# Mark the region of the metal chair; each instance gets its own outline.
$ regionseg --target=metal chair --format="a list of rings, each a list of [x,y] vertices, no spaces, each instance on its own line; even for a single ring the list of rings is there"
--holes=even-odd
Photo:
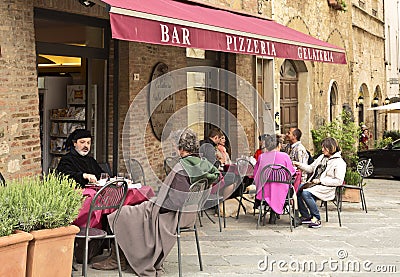
[[[6,182],[2,174],[0,172],[0,186],[6,186]]]
[[[219,230],[222,233],[221,215],[219,207],[222,202],[223,214],[222,213],[223,218],[223,224],[224,228],[226,228],[225,207],[225,201],[223,194],[221,194],[222,190],[221,185],[222,181],[218,179],[218,181],[215,193],[211,193],[206,200],[205,205],[206,208],[209,207],[216,207],[216,211],[218,216]],[[204,209],[204,213],[210,221],[214,224],[215,224],[215,222],[208,214],[206,210],[206,209]]]
[[[182,271],[181,250],[180,237],[182,232],[194,232],[196,241],[197,251],[200,269],[200,271],[203,271],[203,268],[201,256],[200,247],[197,230],[196,223],[194,223],[193,227],[180,227],[181,217],[183,212],[192,212],[197,214],[203,207],[206,200],[210,194],[211,190],[208,184],[207,179],[201,179],[190,186],[188,196],[182,207],[179,211],[177,229],[177,240],[178,256],[178,260],[179,276],[182,277]]]
[[[338,202],[340,211],[342,207],[342,196],[345,189],[354,189],[359,190],[361,203],[362,209],[363,211],[364,209],[367,214],[367,207],[364,193],[363,186],[364,178],[370,175],[368,172],[370,167],[371,159],[367,159],[362,165],[363,165],[358,171],[360,175],[359,181],[357,185],[349,185],[345,184],[341,186],[340,187],[340,192]]]
[[[260,209],[258,218],[257,223],[257,229],[260,224],[261,218],[263,219],[263,225],[265,225],[265,220],[266,212],[265,205],[267,204],[264,198],[264,187],[269,184],[274,183],[280,184],[288,187],[288,192],[286,197],[286,201],[285,205],[287,205],[288,209],[290,225],[290,230],[293,231],[292,213],[291,204],[292,199],[290,191],[293,189],[293,180],[291,172],[283,165],[274,164],[270,164],[262,168],[260,175],[260,180],[259,184],[262,184],[262,197],[260,205]]]
[[[337,188],[336,186],[335,197],[333,200],[331,200],[336,207],[337,212],[338,216],[339,225],[341,228],[341,217],[340,213],[341,209],[340,207],[341,199],[340,201],[341,197],[342,186],[338,186]],[[327,223],[328,221],[328,207],[327,205],[328,201],[325,201],[321,200],[321,206],[324,206],[325,208],[325,217]]]
[[[146,185],[145,176],[143,168],[139,161],[133,158],[130,158],[128,162],[128,167],[127,169],[131,176],[133,184],[134,183],[140,183],[144,186]]]
[[[115,224],[117,220],[122,206],[124,202],[128,191],[128,187],[127,183],[123,180],[116,180],[109,182],[98,191],[92,199],[88,216],[86,227],[81,227],[80,232],[76,236],[76,238],[81,238],[85,239],[85,249],[83,262],[82,269],[82,276],[87,276],[88,256],[88,245],[90,239],[100,239],[109,238],[114,239],[115,243],[115,248],[118,265],[119,276],[121,277],[122,275],[119,255],[117,237],[113,234],[109,234],[105,231],[100,229],[90,227],[91,217],[92,213],[97,210],[116,209],[117,212],[112,224],[112,228],[115,234]]]
[[[170,157],[165,158],[163,165],[164,170],[166,174],[167,175],[168,175],[174,166],[179,162],[179,158],[178,157],[174,157],[170,156]]]
[[[249,180],[253,183],[254,166],[247,160],[245,159],[238,159],[236,163],[238,175],[239,175],[240,181],[241,183],[239,187],[240,191],[240,195],[237,214],[236,219],[240,218],[239,217],[240,209],[242,206],[246,214],[246,210],[243,204],[242,205],[242,200],[244,200],[250,202],[254,204],[254,201],[252,201],[243,196],[245,195],[243,194],[254,194],[257,192],[255,191],[246,191],[246,187],[251,184],[246,184],[246,181]]]

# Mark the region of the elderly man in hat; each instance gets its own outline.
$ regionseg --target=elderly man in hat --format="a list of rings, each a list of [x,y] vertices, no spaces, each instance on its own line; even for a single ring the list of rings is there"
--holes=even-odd
[[[90,151],[91,145],[91,134],[89,131],[82,129],[77,129],[69,135],[66,142],[66,146],[70,148],[70,152],[62,157],[58,166],[57,171],[73,178],[79,184],[83,187],[89,183],[95,183],[99,179],[101,174],[103,171],[97,162],[94,158],[88,155]]]

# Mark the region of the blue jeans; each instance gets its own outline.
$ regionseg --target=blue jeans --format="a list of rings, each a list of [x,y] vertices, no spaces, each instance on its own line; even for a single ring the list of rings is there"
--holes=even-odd
[[[321,219],[317,204],[316,203],[316,197],[311,193],[309,191],[303,190],[302,192],[297,195],[298,199],[298,204],[299,210],[302,216],[307,218],[311,216],[316,218],[319,220]]]

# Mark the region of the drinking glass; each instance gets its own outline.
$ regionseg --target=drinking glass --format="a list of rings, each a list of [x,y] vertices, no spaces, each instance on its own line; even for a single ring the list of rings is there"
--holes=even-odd
[[[132,177],[130,173],[125,173],[125,179],[128,180],[132,180]]]
[[[108,181],[109,179],[109,174],[107,173],[101,173],[100,178],[100,180],[106,179],[104,180]]]

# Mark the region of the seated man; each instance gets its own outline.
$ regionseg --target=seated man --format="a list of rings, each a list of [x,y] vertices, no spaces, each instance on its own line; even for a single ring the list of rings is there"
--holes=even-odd
[[[123,206],[114,231],[121,249],[124,255],[120,255],[122,267],[126,268],[126,260],[138,276],[159,276],[161,273],[161,267],[163,262],[175,244],[179,210],[186,200],[190,185],[201,179],[206,178],[210,185],[217,180],[219,173],[218,169],[205,159],[201,159],[193,153],[198,153],[198,143],[196,134],[190,128],[182,132],[177,132],[173,135],[180,155],[180,160],[173,168],[161,186],[157,197],[134,206]],[[91,266],[96,269],[105,270],[112,270],[117,268],[116,256],[114,251],[111,256],[102,262],[95,263]],[[193,226],[197,214],[195,213],[183,213],[181,219],[181,226]],[[115,212],[107,217],[111,226]]]
[[[77,129],[69,135],[67,139],[66,144],[67,149],[70,148],[70,152],[62,157],[58,166],[56,170],[63,174],[68,175],[72,178],[82,187],[89,183],[95,183],[100,177],[100,175],[103,171],[97,162],[94,158],[88,155],[90,151],[91,145],[91,134],[89,131],[82,129]]]

